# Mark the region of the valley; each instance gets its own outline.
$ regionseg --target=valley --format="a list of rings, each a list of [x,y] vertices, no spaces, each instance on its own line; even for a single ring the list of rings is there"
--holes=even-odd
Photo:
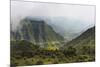
[[[56,32],[55,31],[52,27],[53,26],[48,25],[45,21],[41,20],[35,20],[30,18],[26,18],[20,21],[21,28],[20,26],[16,31],[13,31],[12,28],[10,32],[11,36],[11,45],[10,43],[11,49],[11,66],[21,66],[34,65],[51,64],[66,63],[83,62],[95,61],[95,27],[92,27],[88,29],[75,38],[69,41],[66,41],[63,36]]]

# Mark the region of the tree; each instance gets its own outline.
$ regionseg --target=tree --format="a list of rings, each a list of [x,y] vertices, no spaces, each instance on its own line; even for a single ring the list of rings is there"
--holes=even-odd
[[[65,56],[72,56],[76,55],[76,49],[71,46],[68,47],[68,48],[63,51],[65,52],[63,52]]]

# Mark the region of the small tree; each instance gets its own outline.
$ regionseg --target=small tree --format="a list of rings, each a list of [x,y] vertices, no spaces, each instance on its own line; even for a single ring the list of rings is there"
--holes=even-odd
[[[64,51],[65,56],[72,56],[76,55],[76,49],[71,46],[70,46],[65,50]]]

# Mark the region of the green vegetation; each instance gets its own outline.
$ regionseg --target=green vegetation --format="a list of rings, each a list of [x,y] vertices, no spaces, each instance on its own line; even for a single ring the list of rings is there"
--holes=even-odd
[[[64,44],[64,42],[63,44],[59,41],[63,41],[64,40],[62,36],[61,36],[57,33],[54,31],[52,27],[44,23],[46,22],[42,21],[37,21],[26,19],[21,21],[23,26],[22,26],[21,30],[17,30],[16,32],[12,32],[11,30],[11,59],[10,57],[11,61],[11,66],[21,66],[34,65],[51,64],[65,63],[82,62],[95,61],[95,27],[89,29],[81,34],[81,35],[69,42]],[[42,42],[42,45],[37,43],[39,43]],[[65,44],[63,45],[65,46],[59,47],[62,45]]]
[[[71,50],[71,52],[68,53],[71,53],[77,56],[76,57],[77,57],[76,63],[78,60],[80,62],[82,61],[83,62],[83,61],[95,61],[95,27],[93,27],[82,33],[80,36],[72,40],[73,40],[64,45],[61,49],[63,49],[66,50],[65,52],[65,54],[69,54],[67,53],[69,50],[66,50],[66,49],[69,49],[69,46],[71,48],[73,47],[73,50]],[[73,53],[72,52],[73,52]]]
[[[80,62],[84,62],[95,61],[95,40],[93,36],[89,35],[88,34],[87,38],[83,39],[85,38],[82,39],[83,35],[84,36],[83,34],[87,32],[84,32],[82,35],[70,42],[65,45],[64,46],[63,48],[59,48],[59,50],[57,46],[54,46],[54,43],[52,46],[52,43],[48,43],[48,46],[44,48],[43,48],[38,45],[36,45],[30,42],[25,40],[21,40],[11,41],[11,65],[14,66],[18,66],[31,65],[35,65],[50,64],[66,63]],[[92,39],[88,39],[90,38],[90,36],[92,37]],[[81,41],[80,40],[81,37]],[[83,40],[83,43],[82,41]]]
[[[44,22],[46,21],[40,20],[36,20],[28,18],[26,18],[20,21],[21,25],[21,28],[19,28],[15,31],[12,31],[11,29],[11,41],[16,40],[26,40],[35,44],[37,43],[50,42],[51,43],[53,41],[59,41],[57,42],[65,40],[64,39],[62,36],[55,32],[51,26],[46,23]],[[44,47],[49,46],[46,44],[45,46],[45,43],[44,45],[40,46],[42,45],[39,46]],[[60,44],[57,44],[58,47]]]

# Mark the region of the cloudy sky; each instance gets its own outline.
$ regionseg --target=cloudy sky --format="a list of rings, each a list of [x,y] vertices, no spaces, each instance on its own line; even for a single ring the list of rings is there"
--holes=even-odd
[[[95,7],[94,9],[94,6],[75,5],[60,4],[48,3],[44,3],[32,2],[28,2],[16,1],[12,1],[11,4],[11,16],[14,18],[20,17],[21,19],[21,17],[30,16],[41,16],[54,17],[58,17],[59,16],[64,17],[68,18],[66,17],[70,18],[79,19],[84,21],[88,21],[93,23],[95,14],[94,11]]]
[[[31,2],[15,1],[11,1],[11,22],[12,22],[16,25],[13,27],[16,27],[19,23],[20,20],[28,16],[35,17],[45,17],[49,18],[52,22],[51,23],[60,26],[58,27],[65,29],[63,30],[68,32],[68,29],[73,31],[73,30],[77,31],[74,33],[80,32],[78,31],[82,31],[82,29],[88,26],[94,25],[95,23],[95,6],[83,5],[79,5],[63,4],[47,3]],[[60,32],[62,31],[57,31]]]

